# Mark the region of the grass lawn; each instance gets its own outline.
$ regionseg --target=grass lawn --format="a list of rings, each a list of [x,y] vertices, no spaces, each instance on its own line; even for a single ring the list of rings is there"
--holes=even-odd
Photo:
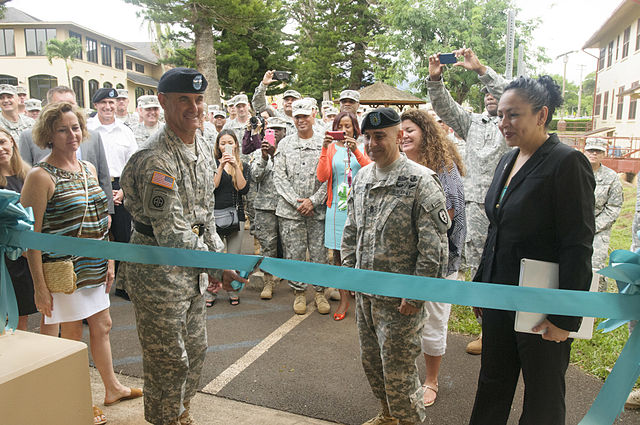
[[[610,333],[604,333],[600,331],[595,331],[592,340],[575,340],[572,347],[571,362],[580,367],[586,372],[605,380],[619,355],[628,337],[628,327],[623,326]],[[612,229],[609,252],[618,249],[629,249],[631,242],[631,225],[635,211],[636,187],[628,183],[623,183],[624,195],[624,203],[619,217]],[[449,325],[449,331],[466,334],[478,335],[481,329],[469,307],[453,305]],[[617,290],[614,283],[610,283],[609,291],[613,292]],[[640,378],[635,386],[640,388]],[[605,319],[600,318],[595,323],[599,323]]]

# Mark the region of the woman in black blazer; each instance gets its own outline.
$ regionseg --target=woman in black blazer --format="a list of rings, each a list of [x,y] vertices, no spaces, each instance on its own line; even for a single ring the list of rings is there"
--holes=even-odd
[[[595,181],[590,164],[582,153],[561,143],[555,134],[548,135],[547,128],[556,108],[563,104],[560,90],[550,77],[544,76],[536,80],[521,77],[509,83],[498,104],[499,126],[508,145],[517,148],[502,156],[485,199],[485,210],[490,222],[487,238],[479,269],[473,280],[501,284],[518,285],[521,258],[559,263],[559,285],[561,289],[588,290],[591,280],[591,260],[594,229],[594,195]],[[582,318],[550,314],[534,331],[544,331],[542,335],[514,332],[515,312],[489,309],[474,309],[482,318],[483,337],[482,363],[470,425],[498,425],[507,423],[519,374],[522,369],[525,386],[524,403],[519,425],[563,425],[565,421],[565,374],[568,365],[572,340],[568,338],[569,332],[579,329]]]

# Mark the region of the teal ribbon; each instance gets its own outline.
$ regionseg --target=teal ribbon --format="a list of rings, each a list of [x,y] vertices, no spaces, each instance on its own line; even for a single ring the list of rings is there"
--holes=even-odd
[[[615,251],[612,255],[612,265],[602,270],[602,274],[614,276],[622,290],[620,294],[544,289],[482,283],[472,283],[425,277],[404,275],[297,261],[172,248],[101,241],[38,233],[22,228],[10,228],[0,233],[0,245],[15,252],[24,248],[74,255],[150,264],[219,269],[234,269],[250,273],[260,262],[260,269],[285,279],[348,290],[387,296],[508,310],[590,317],[608,317],[605,327],[640,319],[640,256],[626,251]],[[626,397],[640,374],[640,334],[633,332],[612,371],[591,408],[579,425],[601,425],[613,422],[622,410]],[[2,274],[3,285],[8,279]]]

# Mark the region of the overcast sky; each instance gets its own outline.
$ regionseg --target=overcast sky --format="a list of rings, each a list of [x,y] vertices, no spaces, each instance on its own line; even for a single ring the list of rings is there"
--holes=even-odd
[[[620,3],[620,0],[515,0],[522,10],[517,18],[526,19],[539,16],[542,21],[534,39],[537,45],[546,47],[548,56],[552,58],[552,63],[545,67],[545,72],[562,74],[562,59],[554,59],[560,54],[574,50],[580,50],[586,41],[604,22]],[[139,8],[119,0],[84,1],[72,0],[12,0],[7,5],[21,10],[39,19],[47,21],[71,21],[124,42],[150,40],[146,23],[135,15]],[[581,52],[570,56],[567,68],[568,79],[577,82],[580,76],[580,65],[584,65],[584,76],[596,69],[596,59]]]

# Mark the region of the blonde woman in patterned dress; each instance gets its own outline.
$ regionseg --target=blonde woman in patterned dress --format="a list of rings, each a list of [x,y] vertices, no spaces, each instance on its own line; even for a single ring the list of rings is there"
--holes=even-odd
[[[97,180],[95,166],[77,159],[77,150],[88,134],[83,113],[69,102],[51,103],[45,107],[33,131],[34,141],[41,148],[50,147],[52,152],[33,168],[27,176],[21,195],[21,203],[26,207],[32,207],[35,219],[34,230],[38,232],[102,240],[107,240],[108,224],[107,199]],[[142,390],[124,387],[116,378],[113,368],[109,333],[112,324],[109,309],[109,293],[114,277],[112,260],[78,257],[71,257],[77,277],[77,289],[71,294],[49,292],[44,279],[43,262],[68,259],[65,255],[29,250],[27,256],[34,283],[36,306],[43,315],[46,324],[60,324],[62,338],[82,340],[82,320],[87,319],[90,333],[90,345],[93,361],[101,375],[105,388],[105,406],[122,400],[142,396]],[[104,423],[102,412],[98,415],[94,408],[95,423]]]

